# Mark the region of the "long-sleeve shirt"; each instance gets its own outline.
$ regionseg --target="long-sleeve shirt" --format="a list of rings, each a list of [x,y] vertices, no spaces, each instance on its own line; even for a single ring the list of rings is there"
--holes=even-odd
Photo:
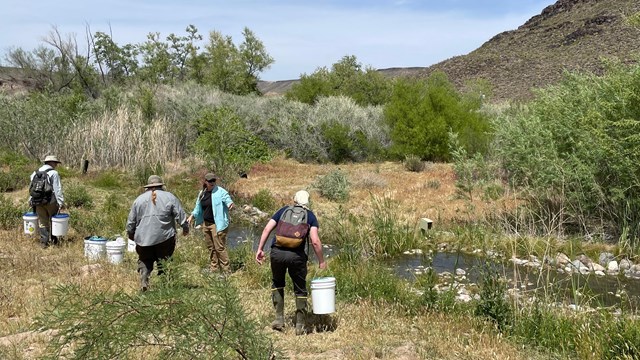
[[[218,186],[214,186],[211,190],[211,208],[216,226],[216,231],[220,232],[226,229],[229,225],[230,219],[229,214],[229,210],[234,204],[227,190]],[[206,190],[203,190],[199,192],[196,202],[196,205],[192,214],[197,219],[202,216],[203,208],[201,202]],[[196,221],[196,225],[198,225],[198,221]]]
[[[188,224],[186,220],[186,214],[178,198],[170,192],[157,189],[153,191],[149,189],[135,199],[128,217],[126,228],[129,238],[134,240],[137,245],[142,246],[152,246],[163,242],[175,236],[176,234],[176,223],[180,225],[184,230],[188,231]],[[155,191],[156,197],[156,204],[154,205],[152,201],[152,193]]]
[[[64,204],[64,197],[59,173],[49,165],[45,164],[39,168],[38,171],[45,171],[51,169],[47,174],[50,181],[51,181],[53,188],[53,192],[58,206],[62,207]],[[32,181],[36,173],[37,172],[33,172],[30,177]],[[29,197],[29,201],[32,199]]]

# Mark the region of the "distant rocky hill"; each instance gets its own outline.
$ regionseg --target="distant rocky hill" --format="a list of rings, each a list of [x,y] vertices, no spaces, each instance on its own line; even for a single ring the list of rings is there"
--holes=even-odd
[[[558,82],[565,70],[578,70],[599,73],[603,70],[602,58],[614,58],[626,63],[637,61],[640,57],[640,30],[628,24],[628,17],[640,13],[640,0],[561,0],[547,7],[515,30],[500,33],[469,54],[454,57],[428,67],[379,69],[379,71],[391,77],[405,76],[422,78],[437,70],[445,72],[453,83],[460,88],[472,79],[487,79],[493,86],[493,99],[497,101],[526,99],[532,96],[531,89]],[[282,94],[297,80],[274,82],[261,82],[258,87],[266,94]]]

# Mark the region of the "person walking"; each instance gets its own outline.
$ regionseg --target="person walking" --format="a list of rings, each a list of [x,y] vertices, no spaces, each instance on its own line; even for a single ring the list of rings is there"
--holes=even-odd
[[[189,225],[186,220],[187,216],[178,198],[170,192],[164,190],[164,184],[160,176],[150,175],[144,192],[136,198],[129,213],[126,226],[128,238],[135,241],[138,258],[138,272],[140,276],[141,291],[146,291],[149,286],[149,278],[156,262],[158,268],[157,275],[162,275],[164,271],[161,262],[169,260],[175,251],[176,243],[176,224],[181,225],[183,237],[189,234]]]
[[[51,244],[57,245],[59,241],[57,236],[51,235],[51,218],[64,208],[64,198],[60,176],[56,168],[61,163],[55,155],[48,155],[45,158],[41,167],[30,175],[29,202],[35,213],[37,214],[39,226],[40,244],[42,248],[46,248]]]
[[[213,273],[220,270],[224,276],[231,273],[229,257],[226,246],[229,222],[230,222],[229,211],[235,206],[227,190],[217,185],[216,181],[220,179],[213,173],[207,173],[204,177],[203,186],[202,190],[198,194],[194,210],[187,220],[190,224],[195,220],[195,225],[203,224],[203,229],[208,248],[210,251],[210,260],[209,271]]]
[[[275,229],[275,234],[271,241],[270,250],[270,257],[272,276],[272,301],[277,315],[271,325],[272,329],[282,331],[284,327],[284,296],[285,278],[287,271],[293,283],[296,306],[295,335],[301,335],[305,333],[308,294],[306,286],[307,266],[308,256],[306,250],[309,240],[317,258],[320,269],[326,269],[326,263],[323,257],[322,246],[318,233],[319,224],[315,215],[309,208],[309,192],[301,190],[294,195],[294,206],[284,206],[275,213],[268,222],[262,232],[255,259],[260,264],[264,263],[265,255],[263,249],[270,233]]]

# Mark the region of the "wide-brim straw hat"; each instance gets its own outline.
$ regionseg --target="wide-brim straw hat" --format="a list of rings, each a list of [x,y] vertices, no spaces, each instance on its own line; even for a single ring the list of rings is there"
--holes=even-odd
[[[144,188],[146,188],[164,186],[164,184],[160,176],[156,175],[151,175],[148,179],[147,185],[144,186]]]
[[[43,163],[51,162],[60,163],[61,163],[55,155],[47,155],[43,161]]]

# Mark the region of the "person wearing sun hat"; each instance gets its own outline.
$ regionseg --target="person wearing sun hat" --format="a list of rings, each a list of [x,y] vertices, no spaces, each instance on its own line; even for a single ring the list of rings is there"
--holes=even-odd
[[[211,172],[204,175],[203,186],[196,199],[194,210],[187,220],[190,224],[195,218],[195,225],[203,224],[203,230],[208,248],[210,251],[210,262],[208,272],[216,272],[219,270],[225,275],[231,273],[230,263],[226,245],[226,240],[230,221],[229,210],[233,208],[234,204],[227,190],[217,184],[218,176]]]
[[[315,215],[309,208],[309,192],[300,189],[293,198],[294,204],[289,206],[284,206],[275,213],[268,222],[262,232],[255,257],[255,260],[260,264],[264,263],[265,255],[263,249],[270,234],[274,229],[276,230],[270,246],[270,259],[272,275],[272,300],[277,316],[270,326],[275,330],[282,331],[284,327],[284,293],[286,272],[288,272],[293,284],[296,306],[296,318],[295,335],[305,334],[307,303],[307,293],[306,283],[308,255],[306,250],[309,240],[317,258],[320,269],[326,269],[326,263],[323,257],[322,245],[318,232],[319,224]],[[306,235],[299,234],[298,238],[304,240],[298,245],[294,243],[278,243],[279,228],[289,227],[293,233],[308,230]],[[288,214],[292,214],[295,212],[300,214],[298,224],[291,227],[291,223],[283,225]]]
[[[149,286],[149,277],[156,262],[158,269],[158,275],[163,275],[163,270],[160,262],[170,259],[175,251],[176,243],[176,224],[182,227],[184,237],[189,234],[189,226],[186,220],[186,214],[178,198],[164,189],[164,183],[159,175],[151,175],[148,179],[144,192],[135,199],[127,219],[126,229],[129,239],[134,240],[136,244],[136,252],[138,256],[138,272],[140,276],[141,291],[146,291]]]
[[[38,170],[33,172],[30,177],[31,183],[38,172],[45,172],[48,181],[52,188],[52,191],[46,199],[40,199],[37,201],[30,196],[28,200],[38,217],[40,240],[40,245],[44,248],[48,247],[50,243],[56,245],[58,244],[58,237],[51,235],[51,218],[64,208],[64,197],[59,173],[56,169],[61,162],[55,155],[47,155],[43,161],[43,165]]]

